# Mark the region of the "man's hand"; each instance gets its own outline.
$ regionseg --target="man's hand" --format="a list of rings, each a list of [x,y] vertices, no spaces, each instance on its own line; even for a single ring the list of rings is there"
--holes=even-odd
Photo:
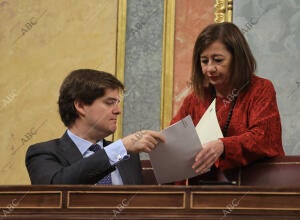
[[[196,173],[201,174],[208,172],[213,164],[217,161],[222,154],[224,150],[224,146],[222,141],[220,140],[214,140],[216,141],[211,141],[203,145],[203,149],[196,155],[194,164],[192,166],[193,169],[195,169]]]
[[[139,131],[123,138],[122,141],[127,151],[132,152],[146,152],[148,153],[156,147],[159,142],[165,142],[165,140],[161,133],[156,131],[148,130],[142,130],[144,131]]]

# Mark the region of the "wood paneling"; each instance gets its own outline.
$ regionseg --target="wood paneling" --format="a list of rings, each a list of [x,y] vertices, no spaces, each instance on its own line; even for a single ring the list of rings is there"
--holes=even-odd
[[[61,191],[33,191],[35,192],[27,191],[22,191],[17,192],[15,191],[7,191],[3,192],[0,192],[0,208],[6,208],[9,204],[17,209],[24,208],[61,208],[62,206],[62,195]]]
[[[54,219],[198,219],[240,219],[244,218],[249,219],[300,219],[300,187],[294,188],[285,188],[242,186],[101,186],[79,185],[77,186],[0,186],[0,206],[2,210],[0,214],[1,219]],[[22,198],[22,201],[18,203],[16,200]]]
[[[119,204],[127,204],[127,209],[177,209],[184,208],[185,198],[185,192],[133,192],[127,191],[121,192],[107,191],[103,192],[99,191],[95,192],[82,192],[70,192],[68,200],[69,204],[68,205],[69,208],[115,208]],[[159,203],[157,200],[159,197]]]

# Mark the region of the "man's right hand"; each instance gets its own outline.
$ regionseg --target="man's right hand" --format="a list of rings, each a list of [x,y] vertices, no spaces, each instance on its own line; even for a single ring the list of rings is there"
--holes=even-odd
[[[156,131],[148,130],[142,130],[144,131],[139,131],[130,135],[127,136],[121,139],[127,151],[132,152],[146,152],[148,153],[156,147],[159,142],[165,142],[165,139],[161,133]]]

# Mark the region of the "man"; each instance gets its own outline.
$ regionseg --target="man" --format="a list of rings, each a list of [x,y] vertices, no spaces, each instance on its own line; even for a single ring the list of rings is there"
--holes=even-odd
[[[141,167],[138,152],[150,152],[160,141],[164,142],[164,138],[159,132],[153,131],[142,131],[127,136],[113,143],[106,141],[104,138],[115,132],[116,128],[117,116],[121,113],[118,105],[120,92],[124,90],[123,84],[111,74],[100,71],[88,69],[80,69],[72,72],[66,77],[61,86],[58,102],[60,116],[67,129],[65,133],[60,139],[56,139],[30,146],[26,155],[26,165],[32,184],[111,184],[115,185],[130,184],[141,184]]]

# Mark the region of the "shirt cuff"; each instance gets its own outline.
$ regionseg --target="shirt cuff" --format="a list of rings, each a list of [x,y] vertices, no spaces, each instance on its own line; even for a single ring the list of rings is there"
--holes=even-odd
[[[112,143],[105,147],[104,148],[105,151],[109,159],[110,164],[112,165],[119,161],[119,160],[123,159],[124,156],[128,154],[127,153],[126,149],[123,144],[123,143],[120,139],[115,142]]]

